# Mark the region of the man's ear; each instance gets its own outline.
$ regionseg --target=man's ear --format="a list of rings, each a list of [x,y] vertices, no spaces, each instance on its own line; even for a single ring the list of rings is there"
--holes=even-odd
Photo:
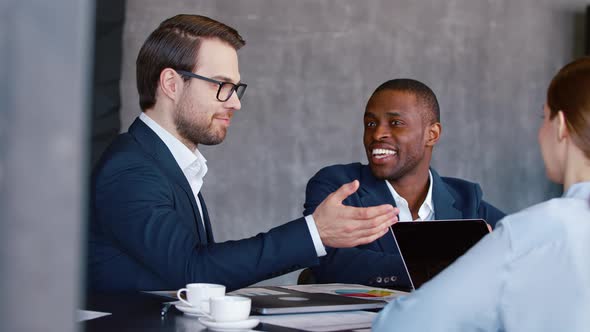
[[[560,110],[561,111],[558,111],[554,120],[555,122],[555,128],[558,141],[559,142],[568,137],[569,133],[564,113]]]
[[[426,146],[428,146],[433,147],[438,141],[440,137],[442,130],[442,126],[439,122],[435,122],[435,123],[430,124],[427,128],[425,135],[426,135]]]
[[[182,83],[183,81],[179,74],[174,70],[170,68],[164,68],[160,74],[159,79],[159,87],[163,95],[176,102],[179,98],[182,91]]]

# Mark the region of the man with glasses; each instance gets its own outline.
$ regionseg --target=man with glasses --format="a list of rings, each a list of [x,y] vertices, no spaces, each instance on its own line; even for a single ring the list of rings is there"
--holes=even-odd
[[[126,133],[119,136],[104,154],[93,174],[92,189],[92,218],[89,237],[88,287],[93,291],[119,291],[175,289],[192,282],[207,282],[225,284],[229,290],[239,288],[307,266],[318,264],[320,256],[325,255],[325,247],[350,247],[371,242],[383,235],[396,219],[396,209],[389,205],[367,208],[344,207],[341,202],[359,187],[356,181],[344,185],[320,204],[314,213],[248,239],[215,243],[204,199],[200,192],[207,169],[206,161],[198,149],[199,144],[212,145],[222,143],[235,111],[241,108],[240,98],[244,95],[246,84],[241,83],[236,51],[245,43],[236,30],[207,17],[192,15],[178,15],[163,22],[148,38],[140,50],[137,60],[137,84],[142,112]]]

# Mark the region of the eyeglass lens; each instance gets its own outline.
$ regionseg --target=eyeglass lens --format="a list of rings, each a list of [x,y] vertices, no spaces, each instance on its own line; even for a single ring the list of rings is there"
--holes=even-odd
[[[246,86],[244,85],[236,85],[229,83],[222,83],[220,87],[218,95],[218,99],[225,101],[229,99],[234,91],[235,90],[238,98],[239,100],[243,96]]]

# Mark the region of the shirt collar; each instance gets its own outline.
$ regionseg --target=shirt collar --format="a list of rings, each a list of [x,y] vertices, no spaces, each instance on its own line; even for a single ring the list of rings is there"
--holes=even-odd
[[[572,185],[570,187],[563,195],[563,197],[574,198],[579,198],[588,199],[590,196],[590,181],[586,181],[584,182],[579,182]]]
[[[423,221],[430,213],[430,212],[434,213],[434,206],[432,201],[432,197],[433,179],[432,174],[429,169],[429,188],[426,196],[422,204],[419,209],[419,216]],[[401,199],[406,200],[401,196],[399,195],[389,181],[385,180],[386,183],[393,196],[395,201],[397,202]]]
[[[432,199],[433,179],[432,174],[429,169],[429,187],[427,195],[424,201],[423,206],[424,204],[431,210],[429,211],[434,211],[434,208],[432,200]]]
[[[196,149],[192,151],[178,139],[162,127],[156,122],[143,112],[142,112],[139,117],[148,127],[154,131],[159,138],[163,141],[170,151],[180,168],[185,172],[188,167],[196,167],[202,169],[204,168],[206,174],[206,160],[202,154]],[[205,173],[201,176],[204,177]]]

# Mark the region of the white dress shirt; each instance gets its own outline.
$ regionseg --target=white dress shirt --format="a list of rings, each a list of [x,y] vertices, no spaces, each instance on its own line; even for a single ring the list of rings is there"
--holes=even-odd
[[[171,152],[175,160],[183,172],[188,181],[197,203],[203,224],[204,222],[203,214],[198,195],[203,184],[203,179],[208,169],[206,164],[206,160],[198,150],[191,151],[180,141],[143,112],[138,116],[149,128],[153,130],[156,134],[165,144]],[[318,257],[326,255],[326,251],[321,239],[312,215],[307,215],[305,219]],[[206,229],[204,223],[202,228]]]
[[[427,195],[424,201],[420,207],[418,213],[418,218],[414,220],[416,221],[435,220],[435,215],[434,206],[432,200],[432,196],[433,180],[431,172],[429,170],[429,187]],[[397,207],[399,208],[400,212],[398,216],[399,221],[413,221],[412,213],[411,213],[408,202],[401,196],[397,193],[389,181],[385,180],[386,183],[393,197]]]
[[[398,331],[505,331],[533,331],[537,332],[562,331],[575,332],[590,331],[590,181],[573,184],[561,198],[553,199],[508,216],[501,220],[494,231],[486,236],[454,263],[412,294],[394,300],[383,309],[373,324],[373,332]]]
[[[208,170],[205,159],[200,152],[196,149],[192,151],[180,141],[143,112],[142,112],[139,117],[148,127],[154,131],[159,138],[163,141],[170,151],[186,178],[190,186],[197,204],[203,225],[203,229],[205,229],[204,220],[202,209],[198,196],[199,193],[203,184],[203,179]]]

